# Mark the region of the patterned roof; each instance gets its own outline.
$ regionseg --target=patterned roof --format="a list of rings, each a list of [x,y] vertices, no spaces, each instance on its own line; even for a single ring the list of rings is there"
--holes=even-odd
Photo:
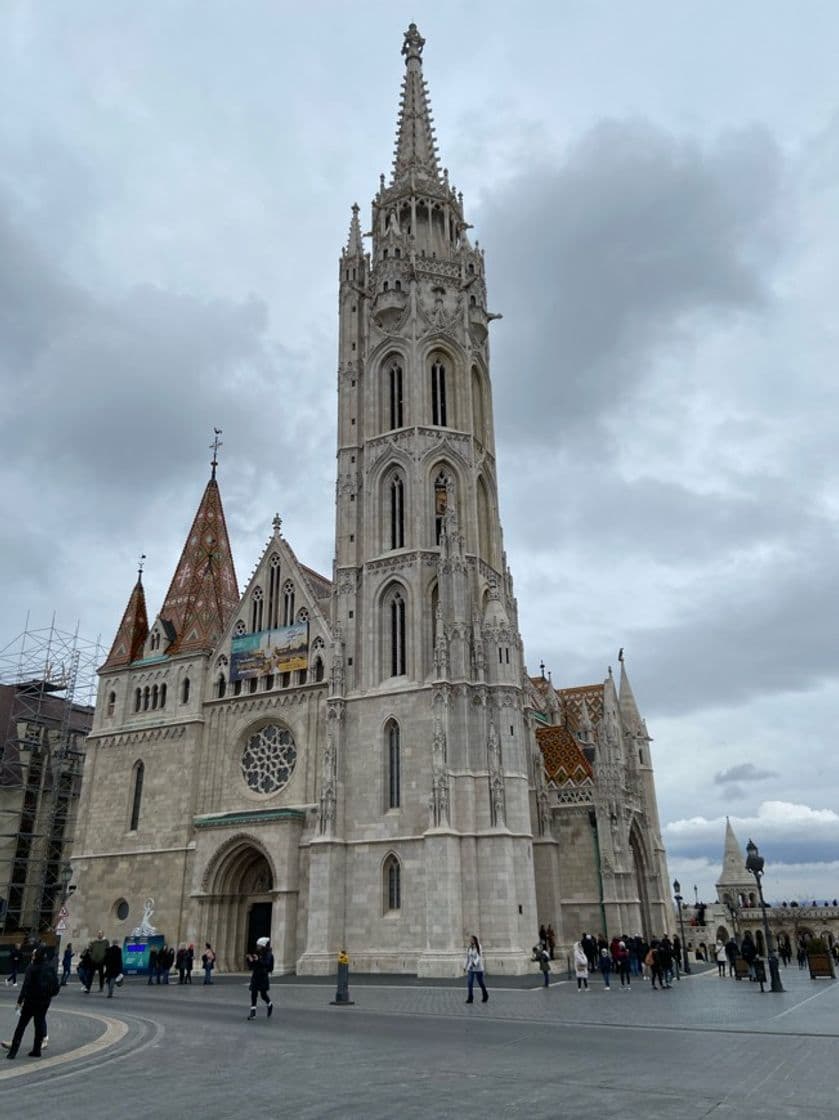
[[[580,686],[557,690],[563,705],[567,724],[571,730],[579,730],[582,722],[582,704],[585,699],[592,726],[596,726],[603,718],[604,706],[604,687],[602,683]]]
[[[575,736],[564,726],[555,725],[536,728],[535,734],[544,760],[547,781],[560,785],[572,782],[576,784],[594,779],[592,768]]]
[[[123,667],[128,665],[140,656],[149,631],[144,591],[140,577],[133,588],[111,649],[106,660],[100,668],[101,671]]]
[[[219,489],[215,478],[211,478],[205,490],[160,613],[162,619],[174,626],[175,640],[166,652],[171,654],[186,651],[213,650],[231,616],[238,608],[240,597]]]

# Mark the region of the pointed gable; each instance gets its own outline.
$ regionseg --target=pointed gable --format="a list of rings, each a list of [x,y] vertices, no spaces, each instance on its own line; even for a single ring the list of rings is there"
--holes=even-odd
[[[149,631],[144,590],[141,577],[139,577],[132,591],[113,644],[106,660],[99,670],[103,671],[124,667],[140,657]]]
[[[174,629],[174,640],[167,650],[169,654],[190,651],[211,651],[218,642],[231,616],[236,610],[240,601],[235,571],[218,484],[213,476],[207,484],[159,616]]]

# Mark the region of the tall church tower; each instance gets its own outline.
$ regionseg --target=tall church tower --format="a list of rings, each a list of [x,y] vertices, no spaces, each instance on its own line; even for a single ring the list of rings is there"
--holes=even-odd
[[[405,64],[392,175],[372,199],[371,252],[365,253],[358,206],[353,207],[349,236],[339,263],[338,425],[333,669],[321,776],[318,833],[311,848],[307,946],[300,971],[331,970],[336,945],[351,941],[357,967],[439,975],[460,972],[464,939],[472,931],[480,936],[497,972],[525,969],[536,916],[528,788],[528,732],[524,717],[522,646],[499,518],[489,362],[487,303],[483,252],[470,243],[462,199],[440,166],[422,64],[424,41],[413,23],[403,37]]]

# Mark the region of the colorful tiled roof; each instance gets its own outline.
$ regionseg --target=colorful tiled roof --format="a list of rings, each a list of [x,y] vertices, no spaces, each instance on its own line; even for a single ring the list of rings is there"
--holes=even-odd
[[[563,705],[567,725],[572,730],[580,729],[582,718],[582,704],[585,699],[591,724],[595,726],[602,720],[604,708],[603,689],[603,683],[581,686],[557,690]]]
[[[109,654],[100,671],[120,668],[128,665],[141,655],[149,630],[144,591],[141,578],[139,578],[133,589]]]
[[[547,781],[560,785],[570,782],[577,784],[586,781],[591,781],[593,777],[592,767],[574,735],[564,726],[555,725],[536,728],[535,734],[544,760]]]
[[[166,652],[208,651],[214,648],[240,601],[234,564],[218,484],[212,477],[205,490],[160,614],[161,618],[174,626],[175,640]]]

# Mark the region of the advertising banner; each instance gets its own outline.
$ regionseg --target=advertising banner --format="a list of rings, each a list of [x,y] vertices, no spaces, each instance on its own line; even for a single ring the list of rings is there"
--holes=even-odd
[[[308,622],[301,622],[293,625],[240,636],[232,638],[231,649],[230,680],[232,682],[308,668]]]

